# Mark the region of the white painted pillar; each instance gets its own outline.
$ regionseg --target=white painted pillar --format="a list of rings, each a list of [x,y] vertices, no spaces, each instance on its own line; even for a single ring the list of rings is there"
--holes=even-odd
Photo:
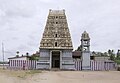
[[[50,60],[49,65],[50,63],[49,68],[50,70],[52,67],[52,51],[50,51]]]
[[[83,52],[82,55],[82,70],[90,70],[90,52]]]
[[[62,51],[60,51],[60,69],[62,69]]]

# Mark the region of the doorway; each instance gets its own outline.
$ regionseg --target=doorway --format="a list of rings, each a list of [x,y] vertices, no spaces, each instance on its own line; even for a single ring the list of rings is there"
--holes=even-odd
[[[60,68],[60,51],[52,51],[52,68]]]

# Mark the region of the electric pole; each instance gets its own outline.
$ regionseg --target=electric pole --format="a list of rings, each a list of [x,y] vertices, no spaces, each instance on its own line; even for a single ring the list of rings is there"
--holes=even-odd
[[[4,68],[4,43],[2,41],[2,50],[3,62],[3,70]]]

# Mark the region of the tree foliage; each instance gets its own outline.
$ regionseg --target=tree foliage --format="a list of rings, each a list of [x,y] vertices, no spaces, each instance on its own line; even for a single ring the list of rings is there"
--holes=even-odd
[[[119,60],[120,60],[120,50],[118,48],[116,59]]]
[[[16,52],[16,57],[19,57],[19,51]]]
[[[108,53],[110,57],[111,58],[109,59],[114,61],[115,59],[115,55],[114,50],[110,50],[109,48]]]
[[[77,51],[82,51],[82,46],[80,45],[77,49]]]
[[[34,54],[30,56],[30,60],[39,60],[39,55],[35,54]]]

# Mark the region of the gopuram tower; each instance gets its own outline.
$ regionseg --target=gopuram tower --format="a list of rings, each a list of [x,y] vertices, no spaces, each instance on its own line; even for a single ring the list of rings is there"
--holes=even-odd
[[[49,13],[46,24],[44,31],[43,36],[40,43],[40,58],[37,64],[37,69],[51,69],[53,68],[73,70],[74,68],[74,63],[72,57],[72,51],[73,49],[72,42],[69,30],[67,21],[65,13],[65,10],[51,10],[50,8]]]

